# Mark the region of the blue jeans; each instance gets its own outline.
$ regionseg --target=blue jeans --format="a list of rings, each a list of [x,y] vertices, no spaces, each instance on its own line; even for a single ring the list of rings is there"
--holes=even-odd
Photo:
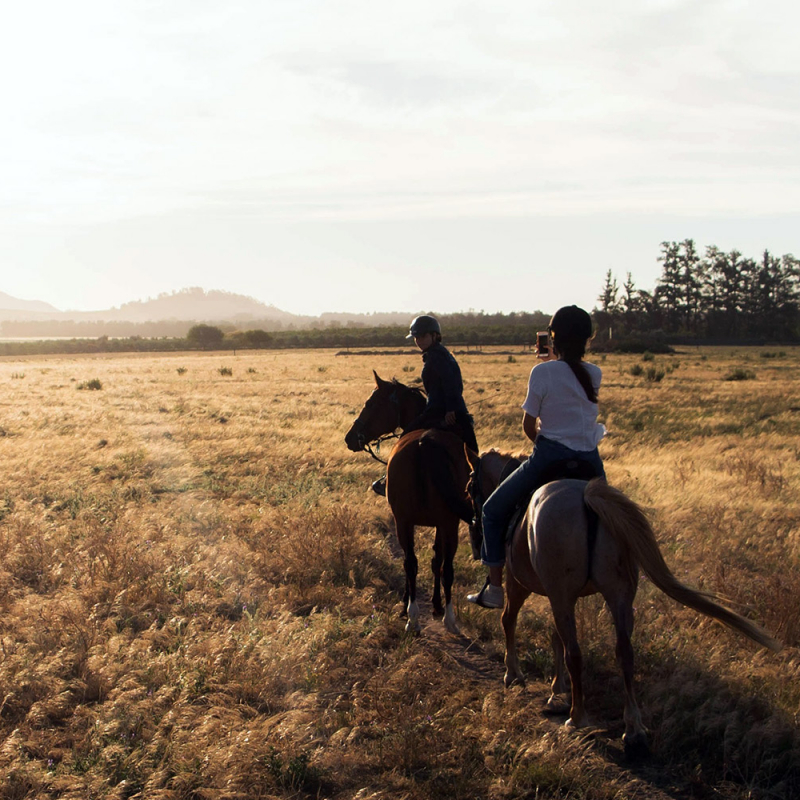
[[[482,522],[483,526],[482,563],[487,566],[503,566],[505,561],[506,532],[511,518],[518,504],[543,484],[541,479],[544,472],[554,462],[565,460],[578,460],[590,463],[598,476],[605,477],[605,471],[597,448],[590,451],[575,451],[557,442],[538,435],[531,457],[525,461],[498,486],[485,502],[483,509]]]

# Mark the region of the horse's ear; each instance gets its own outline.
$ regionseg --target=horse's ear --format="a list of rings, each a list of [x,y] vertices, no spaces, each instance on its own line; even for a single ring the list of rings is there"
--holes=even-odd
[[[380,378],[375,370],[373,368],[373,374],[375,379],[376,385],[379,388],[383,382]]]

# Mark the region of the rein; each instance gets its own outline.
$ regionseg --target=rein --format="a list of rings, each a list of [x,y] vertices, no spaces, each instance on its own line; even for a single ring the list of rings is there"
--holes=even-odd
[[[388,462],[377,455],[373,450],[373,446],[376,446],[379,451],[380,449],[380,445],[384,442],[393,439],[399,438],[401,435],[395,432],[393,433],[384,435],[370,442],[365,443],[362,448],[364,452],[368,452],[372,458],[382,464],[386,465]]]

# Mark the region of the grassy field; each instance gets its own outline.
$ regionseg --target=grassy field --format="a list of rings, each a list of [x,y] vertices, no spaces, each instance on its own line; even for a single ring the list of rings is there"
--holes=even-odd
[[[668,564],[684,582],[719,593],[786,643],[775,656],[671,601],[644,580],[637,597],[635,642],[639,699],[654,751],[648,760],[628,764],[622,751],[622,691],[609,616],[595,597],[580,602],[579,621],[592,728],[575,735],[543,713],[551,664],[547,602],[532,598],[521,615],[518,638],[528,686],[504,691],[499,613],[470,607],[463,599],[485,573],[471,558],[465,527],[455,567],[461,637],[446,635],[428,605],[430,533],[420,536],[423,635],[409,638],[399,617],[403,576],[387,504],[368,490],[382,465],[347,450],[342,439],[372,388],[372,369],[410,384],[419,379],[420,358],[412,352],[363,355],[322,351],[5,359],[0,367],[0,798],[324,798],[374,800],[386,798],[787,798],[800,796],[800,348],[686,349],[674,356],[598,356],[604,375],[600,414],[610,433],[601,445],[609,479],[649,510]],[[533,358],[528,353],[459,353],[481,448],[525,449],[520,408]]]

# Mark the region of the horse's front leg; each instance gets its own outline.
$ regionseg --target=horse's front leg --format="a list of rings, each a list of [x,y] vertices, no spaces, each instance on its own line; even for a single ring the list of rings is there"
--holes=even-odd
[[[525,680],[517,658],[516,641],[516,626],[519,612],[524,602],[530,594],[514,577],[511,573],[507,570],[506,585],[506,602],[501,617],[501,621],[505,637],[505,662],[506,670],[504,678],[504,684],[506,688],[516,685],[524,685]]]
[[[418,563],[414,548],[414,524],[402,523],[396,519],[396,525],[398,540],[404,554],[404,568],[406,580],[406,590],[404,596],[404,607],[407,617],[406,632],[419,633],[421,629],[421,625],[419,621],[419,609],[416,599],[416,584],[418,569]]]
[[[442,531],[440,527],[436,528],[433,548],[434,554],[431,561],[431,567],[433,578],[433,587],[432,604],[434,612],[437,616],[441,616],[444,612],[441,594],[442,570],[443,560]]]
[[[452,588],[454,580],[454,569],[453,565],[458,545],[458,534],[459,522],[457,518],[437,529],[436,540],[441,541],[442,551],[442,581],[444,589],[445,603],[443,622],[446,629],[452,634],[461,634],[457,623],[452,598]]]

